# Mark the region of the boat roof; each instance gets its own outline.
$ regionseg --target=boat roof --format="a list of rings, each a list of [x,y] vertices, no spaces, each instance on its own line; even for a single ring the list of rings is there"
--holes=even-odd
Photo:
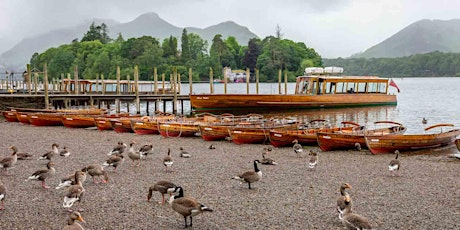
[[[345,76],[327,75],[307,75],[303,76],[299,76],[297,77],[297,81],[305,81],[309,79],[322,79],[327,81],[328,80],[337,80],[352,81],[375,80],[380,81],[378,80],[384,81],[388,81],[388,79],[387,78],[383,78],[376,76]]]

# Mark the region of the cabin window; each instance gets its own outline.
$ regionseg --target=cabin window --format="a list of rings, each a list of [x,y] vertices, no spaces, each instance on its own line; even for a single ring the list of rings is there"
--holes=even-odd
[[[334,82],[326,82],[325,94],[334,94],[336,90],[336,83]]]
[[[337,82],[336,85],[336,93],[347,93],[347,90],[346,83],[342,82]]]
[[[366,93],[366,84],[368,83],[364,83],[364,82],[362,83],[357,83],[357,89],[355,89],[355,93],[357,91],[359,93]]]

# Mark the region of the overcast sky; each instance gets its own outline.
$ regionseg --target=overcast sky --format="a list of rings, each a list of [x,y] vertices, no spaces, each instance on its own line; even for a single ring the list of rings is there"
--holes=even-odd
[[[226,21],[232,21],[247,27],[261,38],[275,34],[275,27],[279,25],[284,38],[299,42],[303,42],[308,46],[313,48],[322,56],[328,58],[347,57],[379,43],[412,23],[422,19],[438,19],[447,20],[460,17],[460,1],[452,0],[77,0],[73,1],[59,0],[0,0],[0,42],[18,42],[29,33],[36,33],[43,29],[47,30],[80,24],[84,19],[103,18],[112,19],[122,22],[127,22],[146,12],[156,12],[165,20],[178,27],[194,27],[203,28]]]

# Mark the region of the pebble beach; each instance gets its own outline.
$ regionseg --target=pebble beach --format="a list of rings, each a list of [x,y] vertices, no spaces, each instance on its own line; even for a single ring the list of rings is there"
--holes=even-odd
[[[90,177],[83,183],[86,191],[81,203],[82,215],[86,222],[80,224],[86,229],[178,229],[184,226],[184,219],[167,204],[158,204],[162,194],[155,192],[151,201],[147,202],[148,188],[159,180],[167,180],[183,187],[187,196],[193,197],[214,210],[193,217],[193,229],[343,229],[335,208],[340,186],[347,182],[353,187],[348,191],[353,200],[353,211],[368,218],[375,229],[460,229],[460,161],[447,155],[459,152],[454,145],[438,149],[426,150],[420,155],[402,153],[399,158],[402,165],[399,176],[389,175],[388,164],[395,155],[371,155],[369,151],[342,151],[322,152],[318,147],[304,146],[304,154],[299,159],[291,148],[275,148],[266,156],[275,159],[278,165],[258,165],[263,174],[262,179],[252,185],[253,189],[230,178],[246,171],[253,170],[253,161],[261,158],[262,150],[268,145],[237,145],[229,141],[207,142],[198,137],[188,138],[166,138],[159,135],[138,135],[131,133],[118,133],[93,129],[72,129],[64,127],[39,127],[0,120],[0,159],[11,154],[10,146],[15,145],[20,152],[26,152],[34,155],[32,159],[18,161],[8,174],[0,173],[0,179],[7,188],[4,210],[0,210],[0,229],[61,229],[67,224],[68,212],[62,206],[65,190],[55,190],[60,178],[95,163],[101,164],[109,158],[107,154],[119,141],[127,143],[135,140],[137,149],[144,144],[153,144],[154,152],[136,168],[125,153],[125,162],[115,171],[111,168],[106,168],[109,178],[108,184],[94,184]],[[46,182],[50,189],[41,188],[39,181],[25,181],[29,176],[37,170],[46,168],[46,161],[38,161],[38,157],[51,150],[52,143],[58,143],[61,150],[65,145],[72,155],[68,157],[54,156],[56,174]],[[162,161],[170,147],[174,172],[165,172]],[[317,167],[313,169],[308,168],[308,154],[310,150],[317,151],[319,160]],[[192,154],[191,158],[179,158],[180,146]],[[208,149],[212,143],[217,149]]]

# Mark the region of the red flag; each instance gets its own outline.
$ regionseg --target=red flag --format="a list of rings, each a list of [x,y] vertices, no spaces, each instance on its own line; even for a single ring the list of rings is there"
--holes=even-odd
[[[395,82],[391,79],[389,83],[389,86],[392,86],[396,88],[399,94],[400,90],[398,86],[397,86]]]

